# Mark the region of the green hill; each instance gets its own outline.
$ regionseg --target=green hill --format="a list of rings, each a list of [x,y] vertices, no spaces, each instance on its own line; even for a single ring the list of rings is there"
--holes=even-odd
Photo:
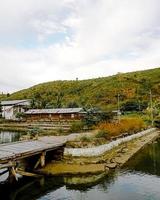
[[[86,80],[68,81],[56,81],[44,83],[34,86],[28,89],[21,90],[10,95],[9,99],[32,99],[35,107],[43,108],[58,107],[68,107],[83,106],[90,107],[95,106],[104,109],[112,108],[116,108],[117,104],[117,94],[120,94],[120,101],[121,103],[125,102],[129,100],[140,101],[149,101],[149,93],[151,89],[152,91],[154,100],[160,98],[160,68],[154,69],[129,73],[119,73],[113,76],[99,78]]]
[[[0,100],[1,100],[7,97],[7,94],[0,93]]]

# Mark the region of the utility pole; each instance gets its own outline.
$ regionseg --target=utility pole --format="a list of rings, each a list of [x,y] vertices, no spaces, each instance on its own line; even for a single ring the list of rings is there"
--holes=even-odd
[[[153,126],[154,125],[154,121],[153,110],[153,102],[152,91],[150,89],[150,103],[151,115],[150,113],[151,117],[150,115],[151,121],[151,125]]]
[[[117,101],[117,106],[118,108],[117,113],[118,123],[120,123],[120,94],[118,92]]]

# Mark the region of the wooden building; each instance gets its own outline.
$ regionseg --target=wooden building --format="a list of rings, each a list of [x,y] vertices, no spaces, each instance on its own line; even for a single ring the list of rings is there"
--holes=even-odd
[[[71,121],[80,120],[84,118],[85,113],[83,109],[84,108],[58,108],[56,109],[31,109],[26,112],[25,111],[26,116],[26,120],[29,121]]]

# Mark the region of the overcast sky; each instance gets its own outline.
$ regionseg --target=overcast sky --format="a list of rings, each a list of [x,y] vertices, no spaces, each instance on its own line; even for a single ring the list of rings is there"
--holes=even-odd
[[[61,79],[84,79],[95,77],[107,76],[119,72],[131,71],[152,68],[160,66],[160,0],[0,0],[0,91],[11,92],[42,82]]]

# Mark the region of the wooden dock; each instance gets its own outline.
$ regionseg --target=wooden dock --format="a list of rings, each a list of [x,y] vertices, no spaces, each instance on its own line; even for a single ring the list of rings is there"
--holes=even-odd
[[[34,166],[34,170],[35,169],[40,165],[41,167],[45,166],[45,157],[47,153],[47,152],[52,151],[59,149],[64,146],[64,145],[66,141],[61,139],[53,139],[49,137],[48,137],[43,140],[43,139],[28,141],[14,142],[16,143],[1,144],[0,147],[0,169],[8,168],[9,172],[10,172],[11,176],[16,176],[16,173],[18,173],[17,163],[21,162],[20,161],[37,155],[38,156],[38,160],[36,162]]]
[[[6,163],[11,160],[17,160],[39,154],[45,151],[45,152],[57,149],[65,144],[65,141],[55,141],[51,140],[50,142],[49,138],[47,142],[47,140],[43,141],[42,140],[28,141],[20,142],[5,144],[0,145],[0,164]]]

